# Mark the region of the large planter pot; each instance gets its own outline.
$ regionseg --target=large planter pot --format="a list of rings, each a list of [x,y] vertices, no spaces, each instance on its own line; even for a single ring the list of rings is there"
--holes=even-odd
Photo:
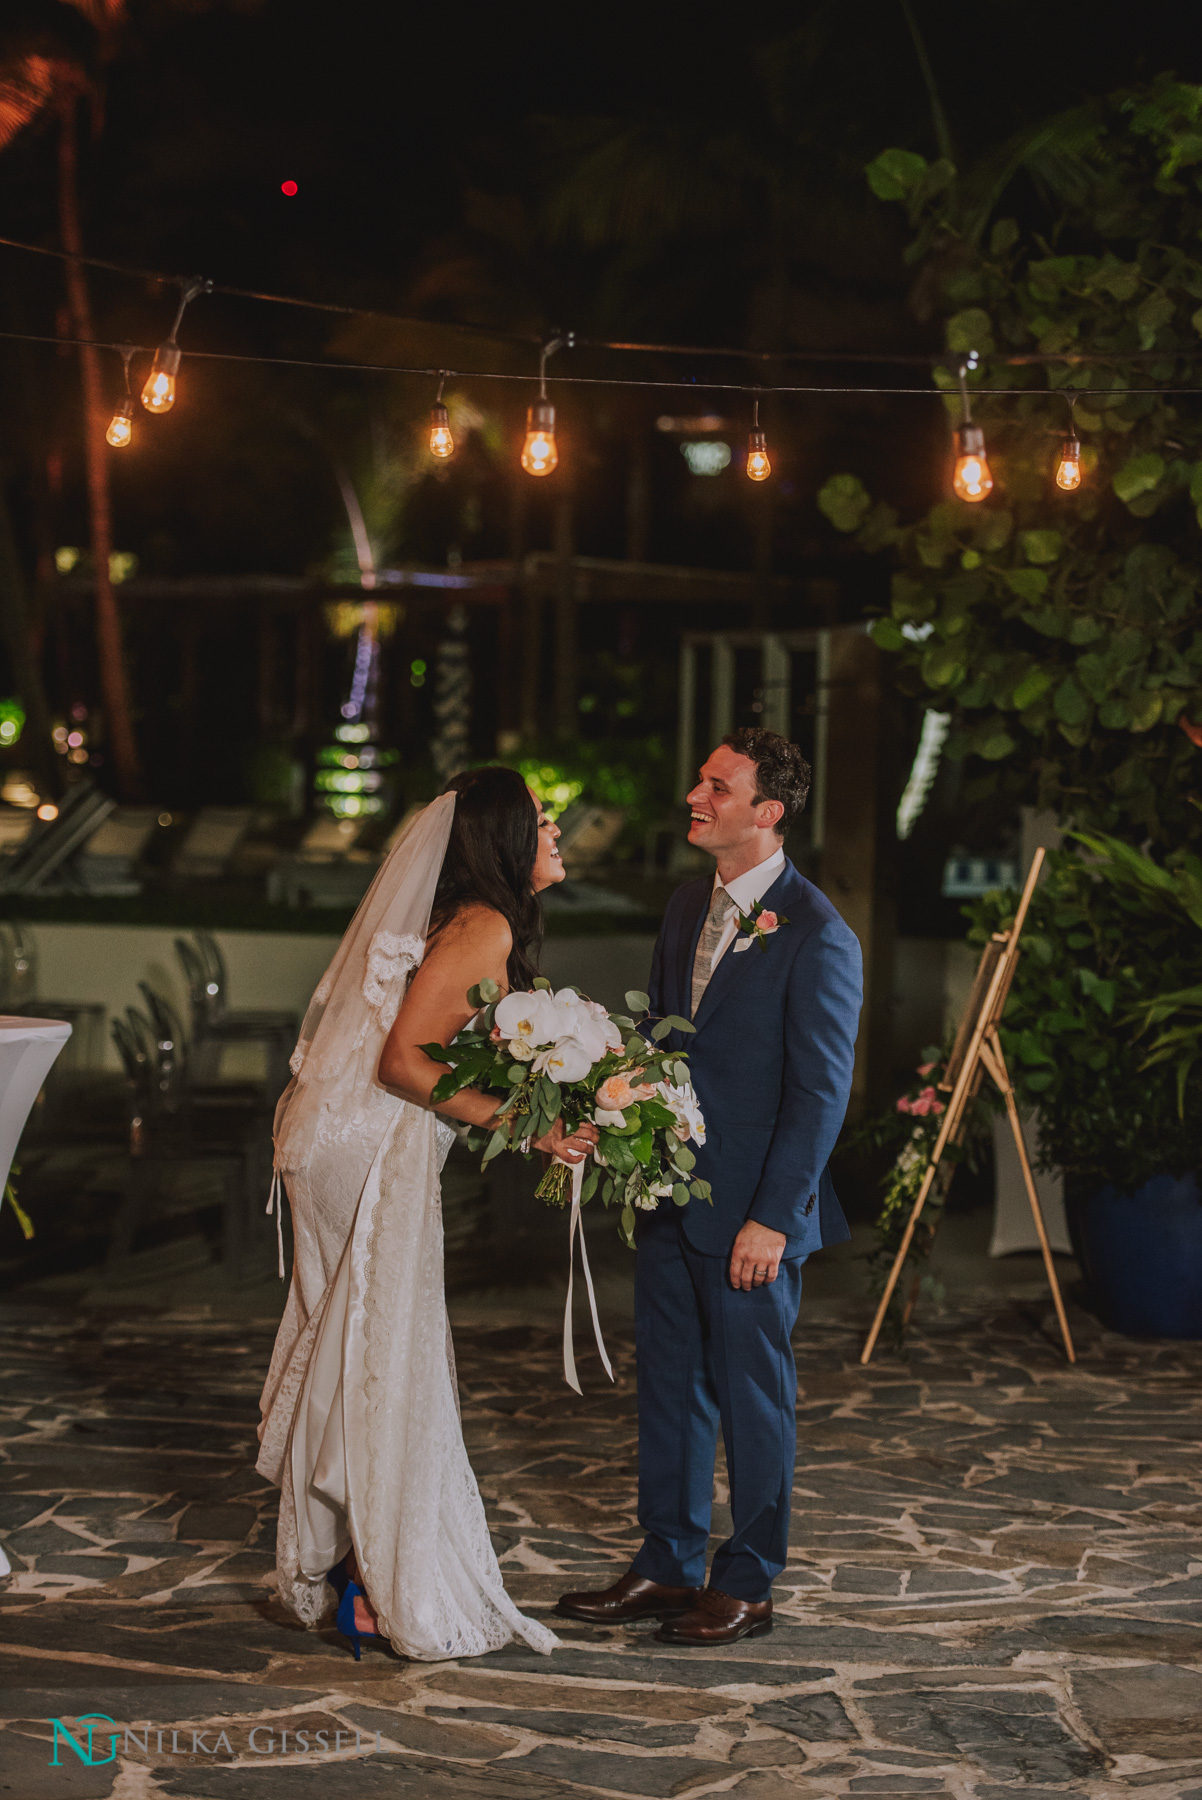
[[[1195,1173],[1178,1177],[1162,1173],[1130,1193],[1109,1184],[1090,1191],[1072,1183],[1065,1198],[1073,1249],[1088,1284],[1090,1302],[1105,1326],[1135,1337],[1202,1338],[1202,1193]]]

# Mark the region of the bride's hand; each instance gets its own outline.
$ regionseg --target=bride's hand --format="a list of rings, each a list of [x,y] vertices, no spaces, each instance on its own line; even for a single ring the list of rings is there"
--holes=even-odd
[[[599,1133],[594,1125],[587,1123],[578,1126],[572,1134],[568,1134],[562,1118],[557,1118],[548,1133],[531,1141],[531,1147],[550,1156],[557,1156],[567,1164],[576,1164],[590,1156],[598,1140]]]

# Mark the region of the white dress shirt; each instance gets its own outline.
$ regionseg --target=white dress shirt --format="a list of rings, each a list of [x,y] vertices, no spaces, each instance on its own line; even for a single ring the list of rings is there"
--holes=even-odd
[[[716,873],[710,905],[715,892],[724,887],[735,903],[735,908],[728,912],[711,964],[711,973],[731,946],[737,934],[736,910],[747,916],[753,904],[761,899],[779,876],[785,864],[785,851],[781,846],[769,857],[729,883],[724,883]]]

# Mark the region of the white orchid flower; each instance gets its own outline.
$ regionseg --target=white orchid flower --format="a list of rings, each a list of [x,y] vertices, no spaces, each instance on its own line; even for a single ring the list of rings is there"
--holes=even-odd
[[[704,1145],[706,1140],[706,1127],[704,1117],[691,1084],[685,1083],[678,1087],[666,1082],[660,1085],[659,1091],[664,1103],[674,1113],[675,1123],[672,1129],[680,1142],[686,1142],[691,1138],[699,1147]]]
[[[510,993],[498,1005],[494,1016],[496,1025],[503,1037],[510,1039],[519,1038],[535,1046],[547,1045],[563,1032],[550,995],[543,990]]]
[[[625,1117],[623,1111],[608,1109],[599,1106],[594,1110],[593,1122],[602,1128],[622,1129],[625,1125]]]
[[[568,1034],[579,1042],[589,1055],[590,1066],[602,1060],[608,1052],[610,1047],[603,1023],[588,1015],[578,1015],[574,1021]]]
[[[582,1080],[589,1072],[592,1066],[592,1060],[587,1051],[574,1036],[564,1036],[549,1048],[541,1051],[536,1058],[533,1065],[535,1073],[544,1074],[557,1083],[572,1083]]]

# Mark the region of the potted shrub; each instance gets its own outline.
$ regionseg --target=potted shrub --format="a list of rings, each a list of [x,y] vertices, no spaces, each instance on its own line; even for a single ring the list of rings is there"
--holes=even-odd
[[[1051,855],[1048,878],[1034,898],[1001,1036],[1020,1105],[1038,1112],[1043,1157],[1064,1171],[1070,1231],[1094,1309],[1106,1325],[1130,1335],[1202,1338],[1202,986],[1202,861],[1181,852],[1161,863],[1112,838],[1074,833],[1078,846]],[[1000,928],[1013,908],[1013,895],[994,893],[971,908],[975,941]]]

